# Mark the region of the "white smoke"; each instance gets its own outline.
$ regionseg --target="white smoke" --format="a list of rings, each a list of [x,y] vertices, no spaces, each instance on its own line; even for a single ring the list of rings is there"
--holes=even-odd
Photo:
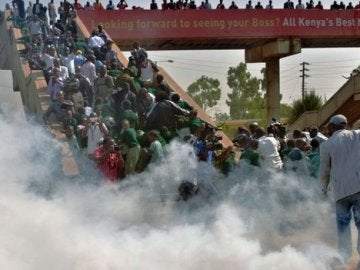
[[[332,259],[336,257],[334,220],[329,204],[319,198],[316,180],[302,178],[293,174],[278,174],[265,171],[254,171],[250,174],[245,168],[238,168],[226,178],[211,170],[203,164],[197,164],[189,154],[190,148],[177,142],[169,147],[168,151],[171,156],[165,166],[150,168],[147,172],[129,178],[114,186],[108,185],[88,167],[90,177],[67,179],[61,176],[59,166],[59,146],[43,128],[20,120],[6,121],[0,114],[0,171],[1,175],[0,188],[0,269],[30,270],[65,269],[88,269],[92,270],[125,269],[224,269],[256,270],[260,269],[297,270],[328,269]],[[177,188],[182,180],[195,180],[200,184],[200,194],[188,201],[177,201]],[[215,185],[217,193],[207,192],[211,190]]]

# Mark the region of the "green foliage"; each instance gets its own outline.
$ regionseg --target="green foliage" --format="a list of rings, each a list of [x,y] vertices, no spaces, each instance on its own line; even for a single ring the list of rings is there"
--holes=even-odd
[[[226,113],[215,113],[215,121],[217,121],[221,122],[230,120],[230,116]]]
[[[291,114],[292,108],[290,105],[286,104],[280,104],[280,117],[283,118],[287,118],[287,119],[289,118]]]
[[[247,70],[247,66],[245,63],[241,63],[236,67],[230,67],[228,71],[227,84],[232,90],[232,92],[228,94],[228,98],[226,102],[230,109],[230,117],[233,119],[265,118],[265,100],[261,91],[260,86],[263,87],[264,83],[262,80],[252,76]]]
[[[291,106],[291,110],[288,121],[290,125],[291,124],[294,123],[305,111],[318,110],[320,109],[323,104],[322,99],[320,96],[316,95],[315,90],[312,90],[304,94],[304,99],[299,99],[294,101]]]
[[[204,75],[195,82],[189,85],[187,89],[189,94],[197,104],[203,108],[205,112],[207,109],[215,106],[219,100],[221,96],[221,91],[220,84],[219,80],[208,77]]]

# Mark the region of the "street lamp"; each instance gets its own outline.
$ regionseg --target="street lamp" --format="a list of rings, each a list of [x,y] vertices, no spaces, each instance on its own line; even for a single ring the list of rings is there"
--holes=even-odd
[[[170,63],[174,63],[174,60],[170,60],[172,59],[168,60],[164,60],[156,61],[156,63],[166,62]]]

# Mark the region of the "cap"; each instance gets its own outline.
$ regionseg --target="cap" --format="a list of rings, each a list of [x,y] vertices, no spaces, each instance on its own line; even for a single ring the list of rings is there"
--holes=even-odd
[[[344,115],[340,114],[339,114],[332,116],[329,121],[328,124],[328,125],[331,124],[338,126],[346,126],[347,124],[347,119]]]
[[[82,54],[82,51],[81,50],[77,50],[76,52],[77,56],[78,54]]]

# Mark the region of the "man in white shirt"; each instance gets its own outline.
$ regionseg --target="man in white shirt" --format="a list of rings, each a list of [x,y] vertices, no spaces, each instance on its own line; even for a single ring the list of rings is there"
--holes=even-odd
[[[88,121],[85,126],[85,127],[82,132],[82,136],[87,137],[87,154],[91,159],[94,152],[97,147],[100,140],[107,135],[108,135],[108,131],[104,123],[102,123],[95,113],[91,113]]]
[[[102,60],[103,60],[102,52],[101,51],[101,47],[105,45],[105,41],[100,37],[96,31],[93,31],[91,37],[89,38],[88,45],[94,52],[95,55],[97,59]]]
[[[256,136],[258,140],[258,149],[257,149],[260,156],[260,165],[264,167],[265,168],[272,168],[278,170],[282,169],[283,165],[281,158],[279,154],[280,147],[280,143],[275,137],[271,136],[266,136],[266,132],[265,132],[264,128],[258,128],[256,131]]]
[[[339,251],[343,258],[345,263],[351,259],[352,251],[352,242],[350,226],[351,217],[353,216],[359,233],[360,229],[360,168],[359,164],[360,156],[360,130],[346,130],[347,118],[343,115],[339,114],[331,117],[328,127],[330,138],[320,144],[320,173],[323,186],[323,193],[326,194],[331,181],[336,208],[336,216],[338,236],[338,245]],[[360,250],[359,237],[358,236],[357,247],[358,254]]]
[[[59,71],[59,76],[62,81],[64,81],[68,79],[69,77],[68,68],[65,66],[61,65],[60,59],[59,58],[55,58],[53,61],[54,68],[57,68]]]
[[[92,86],[94,86],[94,82],[97,78],[95,63],[95,57],[94,55],[90,55],[87,57],[87,61],[81,68],[82,72],[85,77],[88,78]]]

